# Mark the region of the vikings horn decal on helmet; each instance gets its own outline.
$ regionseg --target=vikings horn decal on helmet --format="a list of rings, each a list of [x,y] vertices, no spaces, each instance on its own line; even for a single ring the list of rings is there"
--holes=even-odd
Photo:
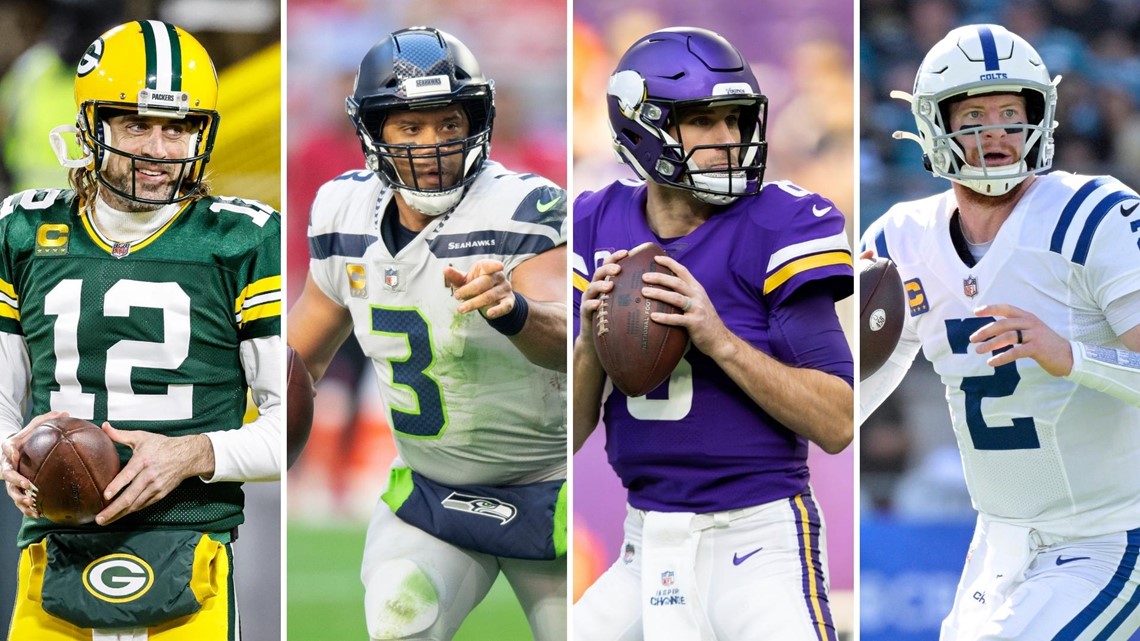
[[[92,43],[78,65],[75,86],[78,136],[86,156],[79,159],[67,159],[61,151],[60,131],[72,129],[66,125],[53,131],[53,144],[64,166],[91,168],[102,187],[132,201],[163,205],[190,199],[198,192],[214,143],[220,118],[217,111],[218,79],[212,60],[197,40],[181,28],[160,21],[146,20],[126,23],[109,30]],[[155,158],[128,153],[113,146],[107,118],[127,114],[185,120],[193,124],[185,156],[177,158]],[[150,165],[174,165],[177,169],[170,193],[164,198],[146,198],[137,194],[135,179],[139,163]],[[131,160],[131,180],[125,185],[113,185],[104,174],[111,153]]]
[[[609,81],[608,96],[610,126],[618,156],[644,179],[691,191],[701,201],[721,205],[731,203],[739,197],[757,193],[761,187],[767,154],[765,135],[767,103],[747,62],[736,48],[717,33],[699,28],[679,27],[658,31],[642,38],[625,53]],[[677,120],[678,113],[689,107],[707,107],[722,105],[739,105],[740,143],[685,147]],[[727,151],[730,166],[701,169],[693,160],[694,153],[702,149],[722,149]]]
[[[369,167],[401,194],[407,204],[426,215],[435,216],[448,212],[458,205],[466,186],[476,178],[489,154],[494,113],[493,82],[484,78],[474,56],[466,46],[452,35],[430,27],[415,27],[394,32],[372,47],[360,64],[352,95],[346,99],[346,110],[356,129]],[[467,136],[430,144],[388,144],[383,141],[384,124],[394,111],[438,108],[453,104],[461,106],[469,124]],[[462,160],[461,174],[455,183],[444,179],[445,161]],[[441,177],[437,185],[428,185],[423,176],[430,172]]]
[[[971,25],[955,29],[933,47],[922,62],[916,77],[913,95],[892,90],[891,97],[909,101],[919,133],[895,132],[894,138],[914,140],[921,145],[927,166],[935,176],[949,179],[984,195],[997,196],[1005,194],[1030,176],[1051,169],[1054,152],[1053,132],[1059,77],[1051,79],[1041,57],[1024,39],[998,25]],[[1026,101],[1027,123],[971,127],[958,132],[950,132],[949,106],[961,98],[990,93],[1020,94]],[[981,166],[968,165],[960,138],[973,135],[980,149],[984,133],[995,129],[1005,129],[1007,133],[1021,133],[1024,138],[1018,161],[1008,165],[986,167],[984,154],[979,154]]]

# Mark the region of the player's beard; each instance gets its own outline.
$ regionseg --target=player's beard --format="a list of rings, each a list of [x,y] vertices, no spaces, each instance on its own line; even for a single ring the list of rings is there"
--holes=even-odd
[[[111,162],[107,168],[101,172],[103,179],[112,186],[122,192],[151,200],[171,200],[176,194],[179,165],[172,163],[146,163],[123,157],[116,162]],[[165,205],[143,202],[125,197],[108,189],[100,189],[100,195],[108,205],[121,211],[134,212],[156,211]],[[144,168],[151,171],[161,171],[168,179],[156,185],[134,179],[134,170]]]

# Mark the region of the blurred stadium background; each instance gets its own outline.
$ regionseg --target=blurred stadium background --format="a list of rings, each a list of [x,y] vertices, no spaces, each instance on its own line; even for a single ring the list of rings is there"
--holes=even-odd
[[[619,178],[634,177],[612,151],[606,113],[606,83],[622,53],[640,37],[660,28],[682,25],[704,27],[719,32],[740,49],[752,64],[762,92],[769,97],[769,152],[766,180],[788,180],[829,197],[848,216],[850,232],[854,206],[853,4],[848,0],[775,0],[758,4],[718,0],[695,4],[687,0],[640,0],[618,3],[597,0],[574,1],[573,66],[574,129],[572,193],[597,189]],[[603,430],[598,430],[574,458],[574,559],[573,595],[576,599],[619,556],[626,493],[606,461]],[[853,623],[854,541],[854,447],[832,458],[813,445],[810,460],[814,490],[827,519],[832,608],[838,627],[848,639]],[[851,297],[837,307],[849,337],[854,308]]]
[[[497,116],[495,120],[491,158],[516,171],[536,172],[566,186],[566,4],[564,0],[492,0],[481,2],[458,0],[391,0],[387,2],[294,0],[288,1],[288,212],[288,277],[290,302],[300,294],[308,267],[307,212],[319,186],[343,172],[364,167],[361,148],[343,108],[360,61],[372,45],[393,30],[414,25],[434,26],[454,34],[473,51],[485,75],[495,80]],[[360,564],[367,521],[386,481],[388,467],[395,452],[371,368],[361,354],[354,338],[350,338],[318,388],[316,416],[308,446],[288,478],[288,637],[293,641],[366,638]],[[531,639],[527,623],[506,581],[501,579],[456,635],[457,641]]]
[[[948,183],[923,171],[919,146],[889,138],[894,130],[915,131],[908,104],[888,98],[891,89],[910,90],[922,56],[952,28],[965,24],[996,22],[1023,36],[1040,52],[1051,74],[1065,76],[1059,87],[1055,168],[1086,174],[1110,173],[1136,188],[1140,179],[1140,4],[1129,0],[862,0],[860,56],[860,222],[861,232],[893,204],[949,189]],[[898,390],[861,427],[860,631],[863,641],[906,641],[936,638],[942,618],[948,615],[975,521],[946,404],[944,387],[921,354]]]
[[[75,123],[73,84],[76,65],[89,44],[107,28],[129,20],[158,18],[179,25],[194,35],[210,53],[219,74],[221,124],[209,171],[215,193],[257,199],[280,209],[280,29],[279,2],[269,0],[0,0],[0,198],[27,188],[67,187],[67,176],[48,146],[47,133],[54,125]],[[243,637],[252,641],[269,641],[281,638],[280,582],[281,500],[279,483],[246,484],[246,520],[235,546],[235,571],[241,611]],[[7,499],[0,501],[0,620],[0,629],[7,629],[15,593],[17,551],[13,543],[21,516]]]

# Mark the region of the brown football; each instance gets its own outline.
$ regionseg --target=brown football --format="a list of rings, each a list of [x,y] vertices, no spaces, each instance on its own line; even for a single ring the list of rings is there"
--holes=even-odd
[[[64,417],[49,420],[36,427],[21,448],[18,472],[31,481],[37,490],[35,497],[40,514],[53,522],[70,525],[90,523],[107,504],[102,495],[107,486],[120,470],[120,460],[113,441],[96,425],[80,418]]]
[[[859,365],[860,379],[864,380],[879,370],[893,352],[900,338],[906,311],[906,297],[901,279],[894,262],[884,257],[860,260],[860,361]]]
[[[679,309],[671,305],[644,297],[641,290],[646,286],[641,277],[648,272],[660,272],[673,275],[672,271],[656,262],[653,257],[667,254],[660,248],[650,242],[636,248],[619,263],[621,271],[614,279],[614,288],[602,301],[594,320],[595,344],[600,361],[614,385],[625,394],[632,397],[645,395],[666,381],[686,351],[688,344],[688,334],[684,328],[660,324],[651,320],[650,312],[679,313]]]
[[[302,359],[290,345],[287,350],[287,466],[291,467],[303,451],[311,430],[314,412],[314,395],[312,379]]]

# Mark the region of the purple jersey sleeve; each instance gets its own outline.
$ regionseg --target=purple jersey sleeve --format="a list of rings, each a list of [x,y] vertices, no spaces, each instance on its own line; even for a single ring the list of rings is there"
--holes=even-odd
[[[853,357],[837,315],[830,291],[822,285],[807,285],[773,309],[772,336],[773,356],[781,362],[795,367],[815,369],[839,377],[853,387]]]

